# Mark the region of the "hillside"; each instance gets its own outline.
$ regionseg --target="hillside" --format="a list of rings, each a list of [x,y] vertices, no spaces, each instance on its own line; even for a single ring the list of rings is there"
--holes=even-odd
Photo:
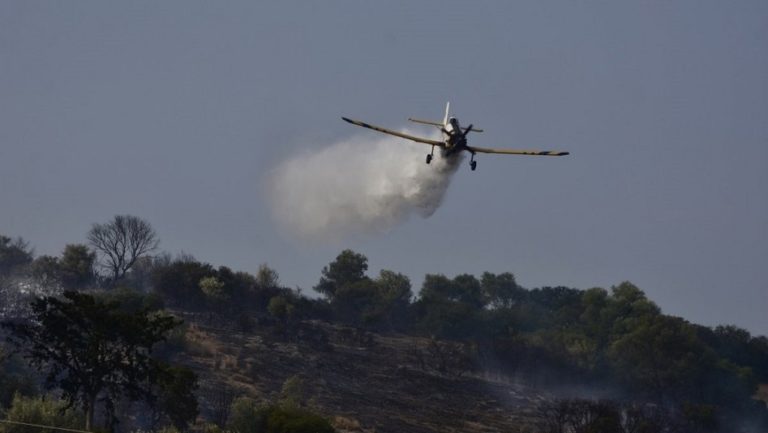
[[[306,385],[306,397],[318,411],[332,418],[340,430],[356,432],[516,432],[541,423],[537,411],[545,396],[530,388],[512,383],[502,377],[483,377],[477,372],[464,371],[458,366],[445,365],[441,373],[439,359],[429,347],[435,345],[431,339],[395,334],[382,335],[317,321],[303,322],[294,342],[276,338],[270,327],[248,333],[234,332],[230,329],[201,324],[193,319],[188,332],[189,348],[177,355],[177,360],[193,368],[200,375],[203,412],[209,419],[217,419],[217,400],[243,395],[269,400],[277,399],[283,382],[298,374]]]
[[[215,433],[223,429],[251,433],[245,426],[236,427],[231,419],[257,419],[273,408],[278,415],[301,406],[328,417],[341,431],[572,432],[592,431],[611,432],[763,432],[768,424],[766,405],[754,398],[761,383],[768,383],[768,339],[731,325],[708,328],[665,313],[636,286],[627,281],[611,287],[582,290],[566,287],[523,288],[511,273],[449,276],[427,273],[416,295],[407,276],[389,269],[369,276],[367,257],[346,249],[324,268],[314,288],[323,298],[312,298],[280,284],[277,272],[263,264],[254,275],[199,261],[188,255],[143,257],[122,277],[95,274],[95,255],[84,245],[68,245],[61,257],[34,257],[24,240],[6,241],[6,269],[0,276],[0,313],[11,338],[0,352],[20,351],[36,358],[40,376],[50,372],[48,344],[56,343],[64,352],[54,360],[68,371],[80,371],[78,380],[88,384],[95,370],[68,362],[74,352],[86,363],[115,358],[113,364],[93,366],[108,373],[125,366],[123,351],[139,347],[128,341],[158,342],[166,339],[146,324],[164,317],[164,310],[185,320],[182,328],[167,316],[168,341],[152,352],[158,360],[116,376],[109,392],[95,387],[91,397],[107,397],[109,405],[89,404],[88,408],[116,408],[95,419],[101,426],[129,419],[118,428],[122,432],[166,426]],[[11,412],[27,403],[16,399],[17,391],[43,402],[49,395],[58,399],[65,383],[55,373],[48,386],[20,358],[0,359],[0,409]],[[123,404],[136,385],[157,387],[146,391],[145,410]],[[109,349],[120,355],[101,359],[79,349],[93,347]],[[116,331],[121,339],[106,339]]]

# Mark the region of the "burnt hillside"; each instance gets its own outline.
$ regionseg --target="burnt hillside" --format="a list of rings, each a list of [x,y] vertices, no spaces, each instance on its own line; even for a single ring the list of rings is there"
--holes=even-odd
[[[319,321],[305,321],[298,325],[290,338],[284,338],[275,327],[261,327],[251,332],[237,332],[221,323],[213,324],[194,315],[184,315],[189,322],[187,348],[175,355],[177,360],[193,368],[200,375],[203,412],[210,420],[221,417],[222,402],[244,394],[265,401],[278,399],[284,382],[295,375],[301,377],[305,385],[305,402],[332,419],[340,430],[367,432],[503,432],[530,431],[543,423],[538,412],[547,395],[528,387],[513,383],[509,378],[480,371],[472,363],[461,344],[399,334],[380,334]]]

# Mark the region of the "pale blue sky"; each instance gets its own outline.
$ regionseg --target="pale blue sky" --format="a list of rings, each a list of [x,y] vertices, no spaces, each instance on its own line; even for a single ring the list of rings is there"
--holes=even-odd
[[[200,259],[252,272],[264,261],[278,270],[284,283],[309,289],[319,278],[321,268],[347,247],[368,255],[373,273],[384,267],[406,273],[418,288],[425,273],[513,272],[524,286],[561,285],[586,288],[633,281],[666,311],[706,325],[732,323],[768,335],[768,3],[764,1],[405,2],[185,2],[93,2],[4,1],[0,10],[0,233],[28,238],[40,254],[58,254],[66,243],[83,242],[90,225],[122,212],[141,216],[156,226],[164,251],[188,251]],[[390,127],[404,127],[406,117],[439,118],[448,99],[459,119],[487,130],[471,138],[476,145],[571,150],[567,158],[481,157],[476,173],[464,166],[457,174],[442,207],[429,219],[412,218],[383,235],[360,236],[331,243],[303,243],[281,231],[271,218],[263,187],[266,173],[281,161],[304,149],[318,149],[361,133],[339,119],[342,114]]]

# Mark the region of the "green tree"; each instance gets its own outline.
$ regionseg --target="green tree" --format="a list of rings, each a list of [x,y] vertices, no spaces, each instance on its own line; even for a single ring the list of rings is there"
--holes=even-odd
[[[280,403],[282,406],[293,407],[300,407],[304,406],[307,399],[307,387],[306,382],[300,375],[293,375],[284,381],[281,389],[280,398]]]
[[[69,244],[65,246],[61,258],[58,263],[61,277],[61,281],[65,288],[71,289],[84,287],[90,284],[93,280],[95,276],[95,269],[96,253],[90,250],[87,245],[79,244]]]
[[[215,276],[203,277],[199,282],[199,286],[202,292],[212,301],[217,304],[222,304],[228,302],[230,298],[230,293],[224,289],[226,289],[225,284]]]
[[[273,289],[279,287],[279,275],[276,270],[272,269],[266,263],[262,263],[259,267],[255,277],[256,283],[259,288],[268,289]]]
[[[109,414],[113,414],[115,401],[123,395],[131,400],[150,399],[151,395],[149,388],[157,365],[150,356],[153,345],[165,339],[166,333],[181,323],[172,317],[150,313],[146,310],[134,313],[122,311],[118,303],[106,301],[88,294],[69,291],[64,293],[63,299],[52,297],[39,298],[32,303],[33,320],[24,322],[4,322],[3,327],[10,331],[8,341],[35,367],[47,373],[45,380],[46,386],[59,388],[68,406],[79,405],[86,414],[85,429],[90,430],[93,426],[93,419],[98,399],[104,401]]]
[[[405,275],[388,270],[382,270],[379,275],[374,281],[377,290],[377,294],[373,308],[369,315],[374,318],[378,322],[385,323],[388,328],[393,329],[403,329],[409,325],[409,310],[413,296],[411,285],[409,278]]]
[[[156,397],[155,403],[150,405],[158,415],[167,417],[173,426],[180,431],[185,431],[198,415],[198,403],[195,394],[198,388],[198,377],[192,370],[182,366],[174,366],[160,363],[156,371],[157,376],[155,380],[154,393]]]
[[[314,290],[324,295],[331,301],[335,295],[337,290],[347,285],[359,282],[365,279],[365,273],[368,268],[367,258],[363,255],[348,249],[341,252],[336,259],[322,270],[322,276],[318,284],[314,288]]]
[[[479,281],[474,276],[466,274],[459,275],[451,280],[443,275],[427,274],[423,283],[419,299],[416,304],[416,310],[421,327],[426,331],[439,336],[455,338],[460,337],[466,337],[483,333],[482,319],[485,312],[484,308],[486,304]]]
[[[486,303],[480,283],[473,275],[465,274],[458,275],[451,280],[443,275],[427,274],[423,283],[420,296],[423,300],[446,301],[457,302],[465,305],[471,308],[480,309],[484,307]]]
[[[271,298],[268,305],[268,312],[282,323],[285,324],[290,320],[294,313],[295,307],[287,297],[283,295],[279,295]]]
[[[32,262],[33,256],[33,252],[28,243],[20,237],[16,238],[15,240],[0,234],[0,275],[6,274]]]
[[[364,278],[355,282],[348,283],[336,289],[334,296],[331,301],[331,306],[337,319],[344,322],[359,325],[364,323],[369,324],[376,321],[377,317],[374,315],[374,311],[378,296],[376,284],[368,278]]]
[[[514,275],[511,273],[494,274],[489,272],[484,272],[481,278],[481,283],[482,291],[487,303],[493,308],[509,308],[513,305],[522,301],[525,295],[525,290],[517,285]]]
[[[165,298],[168,304],[189,308],[199,308],[205,305],[206,297],[198,283],[206,277],[216,276],[216,272],[210,264],[199,262],[189,257],[182,257],[166,265],[159,266],[153,271],[152,282],[155,291]]]
[[[266,414],[260,408],[256,401],[247,397],[238,397],[232,402],[227,429],[236,433],[261,433],[266,431]]]
[[[713,363],[714,354],[698,340],[692,327],[682,319],[665,316],[646,316],[644,320],[635,323],[633,328],[612,343],[608,354],[614,366],[614,371],[620,372],[620,376],[629,381],[629,385],[638,391],[646,393],[657,401],[663,402],[693,395],[706,379],[707,366]]]
[[[47,287],[61,283],[61,268],[58,259],[51,256],[45,255],[37,258],[31,263],[30,269],[30,273],[35,280],[44,287]]]

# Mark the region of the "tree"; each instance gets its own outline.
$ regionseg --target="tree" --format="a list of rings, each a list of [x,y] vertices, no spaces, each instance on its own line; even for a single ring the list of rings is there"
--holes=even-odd
[[[81,407],[86,414],[85,429],[90,430],[93,426],[94,413],[98,401],[104,402],[108,414],[113,415],[114,405],[119,397],[124,396],[131,400],[151,399],[150,385],[158,367],[150,355],[154,344],[165,339],[165,334],[180,323],[176,318],[151,313],[145,310],[137,312],[124,312],[118,303],[106,301],[88,294],[69,291],[63,294],[63,299],[52,297],[39,298],[32,303],[33,320],[22,322],[5,322],[2,326],[10,331],[8,341],[38,370],[46,372],[45,385],[50,388],[59,387],[69,407],[77,405]]]
[[[236,433],[260,433],[265,431],[266,427],[266,416],[259,407],[256,401],[248,397],[238,397],[232,402],[229,420],[227,429]]]
[[[486,304],[481,288],[481,284],[473,275],[463,274],[456,276],[452,280],[442,275],[427,274],[423,283],[421,293],[421,298],[425,300],[444,301],[457,302],[475,309],[482,309]]]
[[[483,293],[489,305],[493,308],[508,308],[518,302],[522,301],[525,291],[517,285],[514,275],[511,273],[493,274],[489,272],[484,272],[481,278],[481,284]]]
[[[178,259],[167,265],[159,266],[153,271],[152,282],[155,291],[159,293],[166,299],[167,303],[190,308],[199,308],[205,304],[206,296],[199,286],[199,282],[204,278],[216,276],[216,272],[210,264],[201,263],[189,257]]]
[[[166,416],[179,431],[185,431],[188,426],[198,416],[198,403],[194,393],[198,389],[197,376],[193,371],[185,367],[159,364],[155,390],[157,397],[156,404],[151,404],[152,408],[156,410],[158,414]]]
[[[280,321],[284,325],[290,320],[294,313],[295,307],[285,295],[279,295],[271,298],[268,304],[267,311],[274,317]]]
[[[275,270],[271,268],[265,263],[259,266],[255,279],[256,283],[259,288],[267,289],[271,289],[279,287],[279,274]]]
[[[408,310],[410,306],[413,295],[409,278],[405,275],[388,270],[381,270],[378,278],[374,281],[377,288],[378,294],[374,311],[372,314],[380,321],[386,322],[389,328],[397,328],[401,329],[408,325]]]
[[[116,215],[111,222],[103,224],[94,224],[87,236],[90,243],[96,250],[102,254],[102,265],[110,274],[110,280],[112,284],[121,279],[140,257],[156,249],[159,243],[156,233],[149,223],[137,217],[129,215]]]
[[[94,268],[96,257],[96,253],[90,250],[87,245],[79,244],[67,244],[58,263],[61,281],[65,288],[71,289],[84,287],[91,283],[95,275]]]
[[[32,262],[33,251],[29,246],[28,242],[24,241],[21,237],[16,238],[15,240],[0,234],[0,275],[7,274],[16,269]]]
[[[363,255],[348,249],[343,251],[337,256],[335,260],[322,270],[322,276],[317,286],[314,287],[314,290],[324,295],[331,301],[335,295],[337,290],[347,285],[361,281],[366,278],[365,273],[368,268],[367,258]]]
[[[299,375],[293,375],[284,381],[281,390],[279,402],[281,406],[290,407],[303,407],[307,399],[307,385],[305,380]]]
[[[57,284],[61,281],[61,270],[58,258],[46,255],[44,255],[35,259],[30,266],[30,272],[33,278],[40,284],[45,287],[48,287]]]
[[[205,295],[216,303],[223,303],[229,300],[229,293],[225,289],[225,284],[219,280],[216,276],[203,277],[199,282],[199,287]]]
[[[608,354],[614,366],[614,371],[620,372],[621,377],[629,381],[628,385],[638,391],[645,392],[652,398],[659,402],[664,402],[669,398],[689,398],[702,388],[702,383],[706,382],[706,374],[708,367],[714,363],[714,353],[699,341],[692,327],[682,319],[662,315],[648,316],[635,324],[634,328],[612,343]]]

